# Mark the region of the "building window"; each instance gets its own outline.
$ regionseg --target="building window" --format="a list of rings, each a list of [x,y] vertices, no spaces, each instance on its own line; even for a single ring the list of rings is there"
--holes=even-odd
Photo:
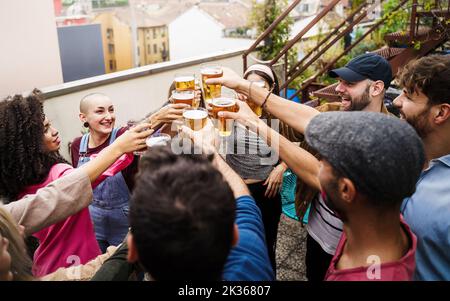
[[[153,46],[154,53],[156,54],[157,52],[157,46],[155,43]]]
[[[156,39],[156,30],[157,29],[153,28],[153,38]]]
[[[140,47],[137,47],[137,51],[139,57],[140,55]]]
[[[164,38],[165,38],[165,30],[163,27],[161,30],[161,37]]]
[[[106,32],[106,35],[107,39],[112,39],[114,38],[113,29],[109,28],[108,28]]]
[[[113,55],[114,54],[114,50],[115,50],[114,44],[108,44],[108,50],[109,54]]]
[[[109,67],[111,71],[115,71],[116,69],[116,61],[114,60],[109,60]]]
[[[148,54],[151,54],[151,45],[147,45],[147,50]]]

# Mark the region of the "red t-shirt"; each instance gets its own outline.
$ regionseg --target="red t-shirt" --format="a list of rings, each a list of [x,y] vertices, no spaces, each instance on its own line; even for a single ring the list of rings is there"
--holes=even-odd
[[[122,170],[122,174],[131,194],[134,187],[134,177],[138,170],[138,161],[135,156],[135,158],[129,166]],[[79,151],[82,137],[78,137],[73,140],[71,147],[71,153],[72,165],[77,168],[79,157]],[[86,156],[90,156],[94,154],[97,154],[109,145],[109,137],[104,143],[94,148],[90,148],[88,147]],[[117,137],[123,134],[128,128],[126,127],[121,127],[117,133]]]
[[[394,262],[382,263],[378,267],[374,265],[349,269],[337,270],[336,266],[343,252],[344,247],[347,241],[345,233],[342,234],[340,241],[337,247],[336,252],[332,260],[325,277],[325,281],[408,281],[412,280],[415,269],[415,255],[417,244],[416,236],[412,233],[409,226],[404,222],[403,217],[400,218],[401,224],[407,235],[411,244],[410,248],[406,254],[399,260]]]

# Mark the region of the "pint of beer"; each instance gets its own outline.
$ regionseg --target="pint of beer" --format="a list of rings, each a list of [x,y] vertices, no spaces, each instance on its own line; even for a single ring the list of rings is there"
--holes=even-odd
[[[176,91],[180,91],[193,90],[195,89],[195,79],[194,75],[190,74],[177,74],[174,79]]]
[[[263,111],[262,107],[258,105],[251,100],[248,100],[247,103],[249,106],[258,117],[261,117],[262,115],[262,111]],[[265,83],[264,81],[256,81],[252,83],[254,84],[253,85],[263,88],[266,88]]]
[[[223,76],[223,71],[221,67],[217,65],[202,65],[201,69],[202,81],[203,93],[204,99],[207,104],[211,103],[212,98],[217,98],[221,96],[221,85],[219,84],[212,85],[208,85],[205,83],[207,79],[214,78],[218,78]]]
[[[230,136],[232,132],[233,126],[233,120],[227,119],[223,117],[218,117],[218,113],[222,111],[235,112],[238,110],[235,99],[226,97],[220,97],[218,98],[214,98],[211,103],[212,110],[212,114],[213,118],[217,119],[216,123],[219,131],[219,135],[224,137],[226,136]]]
[[[195,105],[195,100],[194,102],[195,96],[195,92],[194,90],[178,91],[174,90],[173,92],[172,90],[172,98],[174,103],[176,104],[180,103],[187,104],[190,106],[194,107]]]
[[[204,128],[207,122],[208,114],[207,110],[203,108],[198,108],[196,109],[188,109],[183,112],[183,114],[185,125],[194,131],[196,131],[200,130]]]

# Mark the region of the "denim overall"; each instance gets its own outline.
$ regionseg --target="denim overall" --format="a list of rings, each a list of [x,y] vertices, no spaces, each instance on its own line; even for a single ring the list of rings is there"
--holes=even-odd
[[[122,242],[128,232],[129,225],[128,218],[130,193],[127,185],[121,172],[118,172],[115,176],[109,177],[99,184],[93,191],[94,199],[92,203],[89,207],[90,214],[94,225],[96,238],[103,253],[105,253],[108,246],[112,245],[116,246]],[[82,137],[80,145],[78,167],[88,162],[90,158],[86,156],[89,138],[89,132]],[[115,128],[111,134],[109,145],[115,140],[119,129]]]

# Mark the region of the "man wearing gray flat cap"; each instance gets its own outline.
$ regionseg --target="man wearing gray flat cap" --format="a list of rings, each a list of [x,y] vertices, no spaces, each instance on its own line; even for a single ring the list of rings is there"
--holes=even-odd
[[[425,160],[424,149],[420,138],[412,127],[396,118],[369,112],[325,112],[313,118],[306,129],[306,141],[321,155],[321,165],[318,176],[322,190],[323,197],[328,205],[344,222],[344,231],[324,280],[351,281],[368,281],[372,280],[395,281],[412,280],[415,267],[416,238],[402,218],[399,211],[403,199],[413,194]]]

